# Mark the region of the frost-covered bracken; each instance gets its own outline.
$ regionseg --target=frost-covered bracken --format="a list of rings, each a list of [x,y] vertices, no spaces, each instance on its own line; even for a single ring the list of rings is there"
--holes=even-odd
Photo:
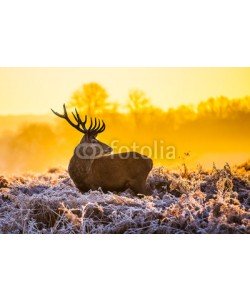
[[[64,170],[52,169],[47,173],[42,175],[36,175],[28,174],[24,176],[16,176],[9,178],[0,176],[0,233],[7,233],[250,233],[250,171],[249,164],[245,164],[232,170],[228,164],[223,169],[219,170],[214,167],[210,172],[204,171],[201,167],[189,172],[186,168],[177,172],[170,171],[162,167],[153,169],[149,175],[148,182],[153,192],[151,196],[140,195],[136,197],[130,189],[122,193],[104,193],[100,190],[80,193]]]

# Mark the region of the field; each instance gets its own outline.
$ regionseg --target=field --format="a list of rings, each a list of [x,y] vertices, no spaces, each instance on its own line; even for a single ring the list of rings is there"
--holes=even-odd
[[[57,234],[72,233],[187,233],[250,233],[250,164],[246,163],[239,166],[232,168],[227,164],[222,169],[218,169],[214,166],[211,171],[204,171],[201,166],[190,172],[184,164],[178,171],[170,171],[163,167],[153,169],[148,178],[148,182],[153,192],[152,196],[135,195],[129,190],[119,194],[109,193],[104,193],[100,190],[81,194],[74,186],[66,171],[54,168],[41,175],[28,174],[23,176],[5,177],[0,177],[0,233],[24,233],[28,234],[43,233]]]

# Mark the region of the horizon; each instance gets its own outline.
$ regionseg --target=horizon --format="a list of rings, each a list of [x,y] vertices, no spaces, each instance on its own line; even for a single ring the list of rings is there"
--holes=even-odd
[[[109,96],[109,102],[124,105],[128,97],[129,91],[136,89],[144,91],[147,96],[151,101],[153,105],[165,110],[183,105],[195,105],[212,97],[216,98],[222,96],[229,98],[242,98],[250,95],[250,68],[232,68],[218,67],[210,68],[206,67],[186,68],[174,68],[169,68],[0,68],[0,79],[1,83],[0,94],[0,115],[48,115],[51,107],[57,110],[61,108],[62,104],[70,100],[72,94],[84,84],[91,82],[97,82],[106,89]]]
[[[242,101],[243,99],[250,98],[250,93],[249,95],[245,95],[241,97],[235,97],[231,98],[224,95],[215,96],[211,96],[196,103],[181,103],[175,106],[171,106],[166,108],[163,108],[159,106],[152,103],[154,107],[160,109],[164,112],[167,112],[172,109],[177,109],[182,106],[192,107],[195,111],[195,109],[201,102],[205,102],[212,98],[214,99],[225,98],[229,100],[230,101],[237,100],[235,99]],[[0,117],[26,117],[31,116],[29,117],[39,116],[50,117],[50,116],[54,117],[53,113],[51,112],[51,108],[49,108],[49,111],[44,113],[35,112],[33,113],[15,113],[1,114],[1,111],[0,113]],[[119,110],[118,108],[118,112],[122,114],[129,114],[129,110]],[[119,101],[113,101],[115,102],[111,102],[111,103],[120,104]],[[63,106],[64,103],[60,104]]]
[[[69,113],[75,107],[83,114],[104,120],[108,128],[101,137],[102,141],[110,145],[115,141],[119,147],[131,147],[134,143],[143,149],[152,149],[155,142],[169,146],[174,147],[175,154],[172,160],[161,156],[161,147],[153,153],[154,163],[172,168],[185,162],[189,167],[200,163],[205,166],[211,166],[212,162],[223,164],[225,160],[235,164],[249,159],[249,144],[248,140],[250,105],[250,68],[0,68],[0,120],[1,156],[0,172],[42,171],[57,165],[66,166],[74,148],[79,142],[79,132],[73,130],[65,121],[54,116],[50,109],[61,113],[65,102]],[[116,147],[116,152],[121,152]]]

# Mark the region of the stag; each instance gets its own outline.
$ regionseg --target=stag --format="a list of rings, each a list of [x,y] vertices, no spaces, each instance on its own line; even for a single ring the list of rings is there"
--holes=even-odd
[[[87,116],[82,120],[76,108],[72,113],[74,120],[74,122],[69,118],[65,104],[63,106],[64,113],[62,114],[52,111],[55,115],[66,120],[70,125],[79,131],[84,134],[80,142],[75,149],[68,167],[69,175],[78,189],[82,192],[86,192],[90,190],[95,190],[99,188],[106,192],[109,191],[123,191],[129,188],[138,194],[147,194],[150,192],[148,187],[146,187],[146,181],[148,174],[152,168],[153,164],[151,159],[136,152],[131,152],[112,154],[113,150],[111,147],[104,143],[97,140],[97,135],[104,131],[106,127],[104,121],[94,118],[94,120],[90,117],[90,124],[87,129]]]

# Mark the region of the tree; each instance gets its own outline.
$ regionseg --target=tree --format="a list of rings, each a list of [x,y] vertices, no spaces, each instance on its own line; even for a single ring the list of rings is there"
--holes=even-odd
[[[84,112],[89,115],[93,115],[103,113],[109,104],[107,103],[108,95],[107,90],[97,83],[93,82],[91,83],[85,84],[79,89],[75,92],[73,94],[68,106],[76,108],[80,111]]]
[[[152,106],[149,99],[142,90],[133,90],[129,93],[129,97],[127,106],[131,115],[133,116],[136,126],[140,126],[138,125],[140,124],[142,115],[145,115],[145,113],[149,113],[151,111],[152,107]]]
[[[131,113],[132,111],[132,113],[136,112],[150,108],[150,101],[143,91],[139,90],[132,90],[129,94],[128,107]]]
[[[224,118],[228,117],[230,109],[231,104],[232,106],[233,101],[228,99],[228,98],[221,96],[222,97],[214,98],[210,98],[207,100],[200,103],[199,102],[198,109],[198,113],[202,116],[214,118]]]

